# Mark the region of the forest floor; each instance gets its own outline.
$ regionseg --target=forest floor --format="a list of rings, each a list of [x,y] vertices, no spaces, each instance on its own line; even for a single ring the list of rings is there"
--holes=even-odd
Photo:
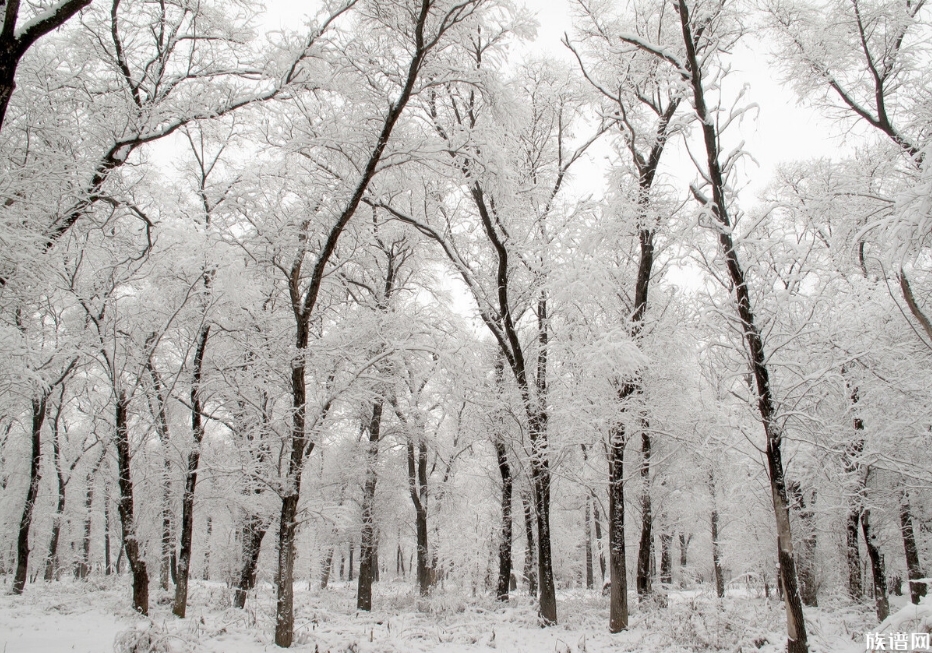
[[[539,629],[532,601],[524,596],[513,596],[511,604],[503,606],[489,597],[464,595],[448,587],[427,600],[416,598],[409,583],[384,582],[375,584],[372,613],[355,612],[355,584],[337,582],[325,591],[309,591],[306,583],[296,584],[295,651],[325,653],[483,653],[494,650],[515,653],[691,652],[774,653],[785,650],[785,618],[782,604],[733,588],[722,602],[703,591],[671,592],[667,608],[638,606],[632,595],[630,630],[612,636],[607,632],[608,600],[597,591],[568,590],[558,593],[559,626]],[[251,594],[245,610],[230,608],[230,590],[222,583],[192,581],[187,620],[172,617],[169,594],[156,589],[152,594],[149,620],[132,613],[128,575],[77,582],[33,583],[18,597],[9,594],[9,578],[0,591],[0,653],[110,653],[255,653],[280,650],[273,644],[275,594],[268,585]],[[868,606],[839,605],[805,609],[812,653],[853,653],[865,650],[864,634],[876,624]]]

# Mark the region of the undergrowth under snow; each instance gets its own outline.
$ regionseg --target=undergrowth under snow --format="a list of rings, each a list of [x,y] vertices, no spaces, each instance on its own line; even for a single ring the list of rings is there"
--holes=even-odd
[[[355,584],[337,583],[325,591],[315,591],[296,585],[295,651],[323,653],[483,653],[495,650],[511,653],[601,653],[606,652],[671,653],[727,652],[732,653],[776,653],[785,650],[785,616],[781,602],[734,593],[719,601],[706,592],[671,592],[667,607],[637,604],[632,595],[630,630],[614,635],[607,633],[608,601],[597,591],[571,590],[558,593],[559,626],[539,628],[533,601],[524,596],[513,596],[510,605],[501,605],[488,596],[475,597],[448,587],[426,600],[416,597],[409,584],[381,583],[374,585],[374,611],[365,614],[355,611]],[[148,620],[131,612],[128,576],[77,582],[38,583],[27,586],[24,596],[0,595],[0,653],[51,653],[59,651],[86,653],[254,653],[279,650],[274,644],[274,593],[269,585],[251,594],[245,610],[230,608],[230,590],[222,584],[192,581],[187,618],[181,621],[170,614],[170,595],[156,590],[150,598],[152,608]],[[864,651],[864,635],[875,623],[868,607],[839,604],[805,610],[812,653],[851,653]]]

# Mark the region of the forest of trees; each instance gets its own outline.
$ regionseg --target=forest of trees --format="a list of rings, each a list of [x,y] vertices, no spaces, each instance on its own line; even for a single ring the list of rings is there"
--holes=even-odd
[[[294,639],[294,583],[357,582],[357,609],[373,609],[373,582],[399,576],[423,597],[447,586],[508,600],[514,592],[536,596],[542,627],[560,622],[559,589],[604,587],[611,633],[629,628],[630,597],[662,607],[670,588],[708,585],[721,598],[734,578],[756,583],[785,604],[788,652],[808,652],[805,611],[828,599],[870,604],[883,621],[891,591],[920,602],[932,556],[932,369],[932,94],[931,21],[924,0],[575,1],[559,57],[522,54],[536,27],[530,11],[507,0],[354,0],[324,3],[311,20],[294,16],[287,31],[263,28],[263,8],[249,0],[5,0],[0,11],[0,572],[14,595],[29,592],[31,583],[129,573],[133,609],[147,615],[152,591],[171,593],[173,614],[185,618],[191,578],[225,581],[239,609],[267,582],[276,594],[274,643],[289,648]],[[771,73],[845,135],[845,149],[781,165],[758,197],[745,189],[757,170],[738,129],[758,109],[728,83],[735,50],[753,40],[771,47]]]

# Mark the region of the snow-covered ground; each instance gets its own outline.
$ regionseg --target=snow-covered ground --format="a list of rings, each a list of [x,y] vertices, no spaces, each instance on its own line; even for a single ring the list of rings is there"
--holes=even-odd
[[[491,597],[473,597],[448,588],[426,601],[415,598],[410,584],[385,582],[374,585],[374,611],[367,614],[354,611],[354,584],[337,583],[326,591],[309,591],[306,584],[296,586],[295,651],[325,653],[476,653],[494,650],[518,653],[597,653],[610,652],[668,653],[714,651],[776,653],[785,649],[783,604],[732,590],[721,603],[700,591],[671,593],[668,607],[639,607],[631,596],[631,629],[613,636],[607,632],[608,602],[599,592],[575,590],[558,593],[560,626],[539,629],[531,600],[517,595],[507,607],[496,603]],[[255,653],[280,650],[272,643],[274,597],[270,585],[251,595],[245,611],[230,608],[229,590],[222,584],[193,581],[187,620],[173,618],[167,593],[153,592],[151,619],[140,618],[131,612],[128,576],[84,582],[31,583],[22,597],[8,594],[8,582],[0,600],[0,653],[51,653],[74,651],[81,653]],[[875,623],[868,609],[839,606],[806,610],[812,653],[852,653],[864,651],[864,635]]]

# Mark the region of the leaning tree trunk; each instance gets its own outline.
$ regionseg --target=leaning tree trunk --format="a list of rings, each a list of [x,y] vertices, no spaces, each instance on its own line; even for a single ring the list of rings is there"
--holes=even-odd
[[[624,532],[624,450],[626,442],[626,436],[623,425],[617,425],[611,430],[609,446],[609,509],[608,520],[609,542],[610,598],[610,614],[609,629],[613,634],[627,629],[628,624],[627,586]]]
[[[886,577],[884,561],[875,541],[876,537],[870,525],[870,509],[864,509],[861,514],[861,526],[871,567],[874,590],[874,598],[877,620],[882,623],[889,615],[889,605],[886,592]]]
[[[374,521],[374,508],[377,479],[376,465],[378,461],[383,405],[383,401],[380,397],[373,403],[371,416],[368,424],[369,440],[366,457],[365,482],[362,503],[362,521],[359,570],[357,586],[357,610],[370,611],[372,603],[372,583],[374,579],[375,526]]]
[[[144,615],[148,615],[148,586],[149,580],[145,562],[141,555],[137,535],[134,508],[133,486],[130,466],[131,460],[127,418],[127,413],[129,400],[124,391],[120,390],[117,394],[116,405],[116,443],[119,478],[120,497],[118,505],[118,510],[122,526],[123,544],[133,577],[133,609]]]
[[[780,579],[784,594],[787,620],[787,653],[808,653],[808,641],[798,584],[789,514],[789,506],[782,457],[783,434],[777,422],[775,402],[773,397],[763,340],[753,312],[748,285],[733,240],[733,225],[728,213],[725,178],[720,160],[718,123],[706,107],[702,68],[696,48],[689,8],[684,0],[677,0],[678,15],[686,53],[684,80],[692,86],[693,106],[701,128],[707,159],[707,178],[712,190],[711,200],[694,193],[718,224],[717,235],[725,266],[735,294],[736,306],[744,335],[749,359],[756,384],[757,403],[766,439],[765,453],[769,476],[777,532]]]
[[[235,608],[244,609],[248,592],[255,587],[257,576],[258,562],[261,549],[261,545],[267,531],[268,525],[267,521],[257,515],[250,514],[246,517],[242,529],[242,563],[234,591],[233,603]]]
[[[29,540],[29,532],[41,477],[40,465],[41,455],[41,432],[46,415],[48,394],[44,392],[40,398],[32,400],[32,421],[30,467],[30,480],[18,532],[16,569],[12,589],[13,594],[22,594],[28,576]]]
[[[175,594],[172,613],[183,619],[186,614],[188,586],[192,549],[194,500],[204,428],[202,417],[201,388],[203,361],[211,326],[205,325],[200,331],[193,361],[192,381],[190,393],[193,443],[188,456],[184,490],[182,501],[182,517]]]
[[[925,596],[927,591],[926,583],[917,581],[923,577],[912,521],[908,493],[904,490],[901,498],[900,513],[901,532],[904,544],[904,549],[907,566],[911,601],[914,605],[919,603],[921,598]]]

